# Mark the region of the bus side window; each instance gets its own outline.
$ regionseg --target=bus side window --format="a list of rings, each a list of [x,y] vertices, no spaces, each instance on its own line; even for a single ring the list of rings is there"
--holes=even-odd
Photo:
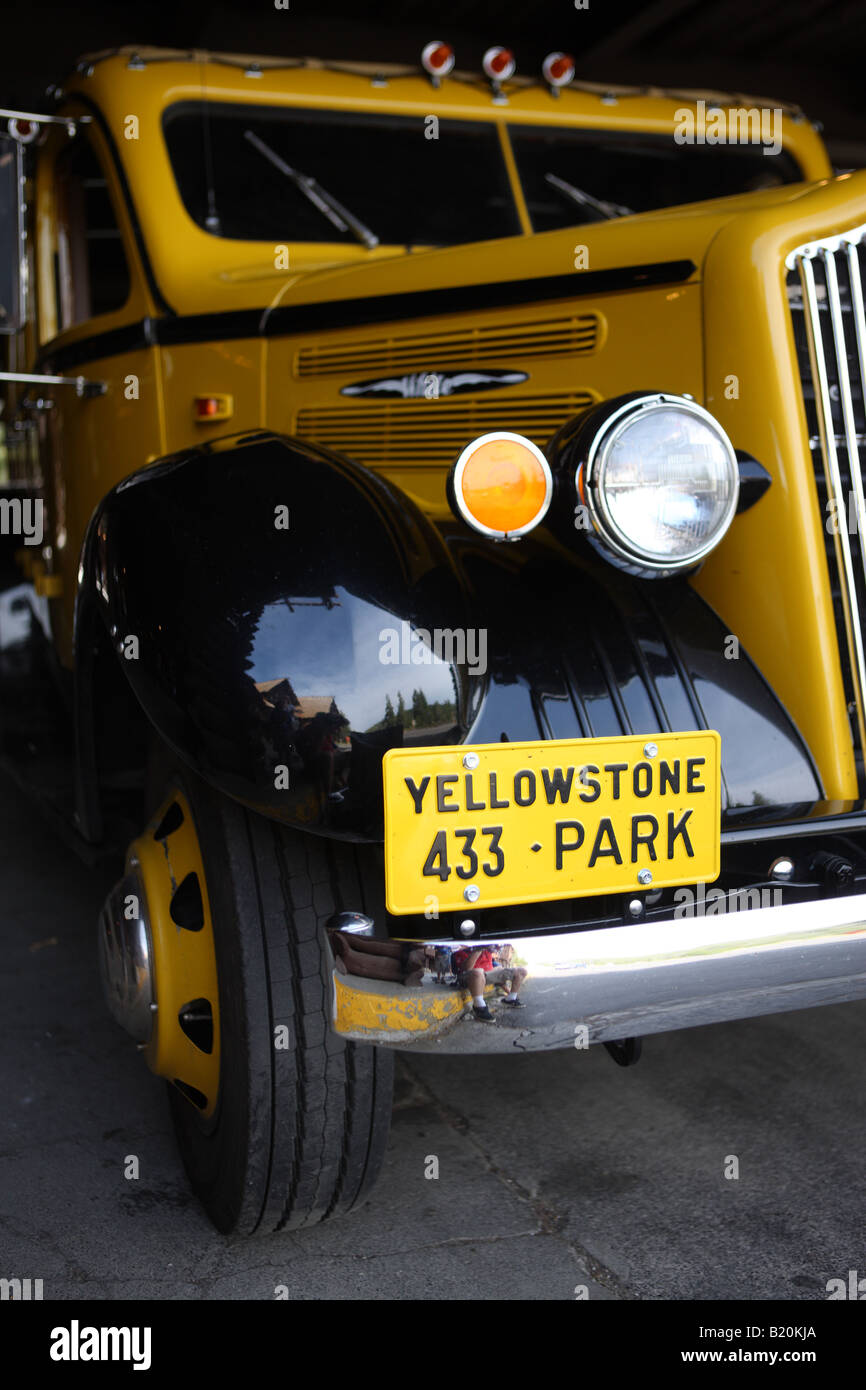
[[[58,332],[122,307],[130,293],[130,277],[120,230],[111,202],[106,181],[93,149],[84,138],[80,138],[59,154],[55,164],[56,244],[54,254],[54,283],[58,316]]]

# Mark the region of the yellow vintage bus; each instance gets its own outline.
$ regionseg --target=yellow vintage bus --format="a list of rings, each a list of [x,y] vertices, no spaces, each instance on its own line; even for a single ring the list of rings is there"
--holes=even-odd
[[[862,284],[866,173],[834,173],[818,131],[797,108],[758,97],[577,83],[569,55],[551,53],[538,74],[519,74],[507,49],[491,48],[470,72],[437,40],[408,67],[137,49],[86,55],[43,113],[4,111],[0,154],[4,419],[10,478],[1,498],[3,530],[25,570],[0,596],[14,617],[3,670],[65,697],[70,751],[66,791],[55,760],[50,791],[82,848],[126,857],[98,924],[106,1002],[167,1088],[181,1152],[193,1186],[219,1229],[247,1233],[300,1226],[352,1208],[373,1183],[385,1148],[395,1052],[502,1053],[602,1043],[621,1065],[637,1061],[642,1035],[866,995],[864,748],[866,552],[862,463],[866,337]],[[45,794],[35,755],[22,776]]]

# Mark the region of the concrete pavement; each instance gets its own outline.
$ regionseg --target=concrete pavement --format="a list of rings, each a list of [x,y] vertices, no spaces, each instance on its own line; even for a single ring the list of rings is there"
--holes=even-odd
[[[163,1090],[104,1010],[99,993],[94,922],[115,866],[83,867],[3,775],[0,780],[0,935],[0,1277],[42,1278],[45,1299],[271,1299],[285,1292],[290,1299],[573,1299],[584,1287],[590,1299],[825,1299],[827,1280],[866,1266],[863,1236],[866,1004],[854,1004],[688,1031],[647,1040],[639,1066],[619,1070],[603,1050],[478,1059],[426,1058],[402,1061],[386,1173],[365,1208],[339,1224],[251,1241],[230,1241],[213,1231],[188,1191],[171,1132]],[[130,1155],[139,1158],[139,1178],[123,1176]]]

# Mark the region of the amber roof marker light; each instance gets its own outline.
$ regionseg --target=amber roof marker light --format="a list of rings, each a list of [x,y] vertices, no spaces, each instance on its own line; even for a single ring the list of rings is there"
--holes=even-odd
[[[482,57],[482,67],[485,74],[490,80],[492,88],[494,101],[503,103],[508,100],[501,89],[501,83],[509,78],[514,74],[516,67],[515,59],[511,50],[500,46],[495,46],[487,49]]]
[[[573,57],[560,51],[556,51],[547,55],[542,65],[542,74],[549,87],[552,96],[558,97],[560,88],[566,86],[575,78],[575,63]]]
[[[438,87],[443,77],[450,73],[454,66],[455,60],[454,52],[451,46],[439,40],[428,42],[422,51],[421,56],[421,63],[425,70],[430,75],[433,87]]]
[[[536,445],[521,435],[499,430],[479,436],[463,450],[453,468],[448,481],[448,496],[454,512],[477,532],[499,542],[517,540],[541,523],[549,508],[553,491],[552,473],[546,457]]]

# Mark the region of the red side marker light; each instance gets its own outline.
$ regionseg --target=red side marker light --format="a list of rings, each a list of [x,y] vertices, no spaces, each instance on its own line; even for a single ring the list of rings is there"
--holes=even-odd
[[[11,137],[22,144],[30,144],[38,138],[40,131],[40,123],[26,119],[11,117],[8,121],[8,130]]]
[[[196,422],[205,423],[229,419],[233,413],[233,399],[230,395],[214,394],[193,397],[193,411]]]

